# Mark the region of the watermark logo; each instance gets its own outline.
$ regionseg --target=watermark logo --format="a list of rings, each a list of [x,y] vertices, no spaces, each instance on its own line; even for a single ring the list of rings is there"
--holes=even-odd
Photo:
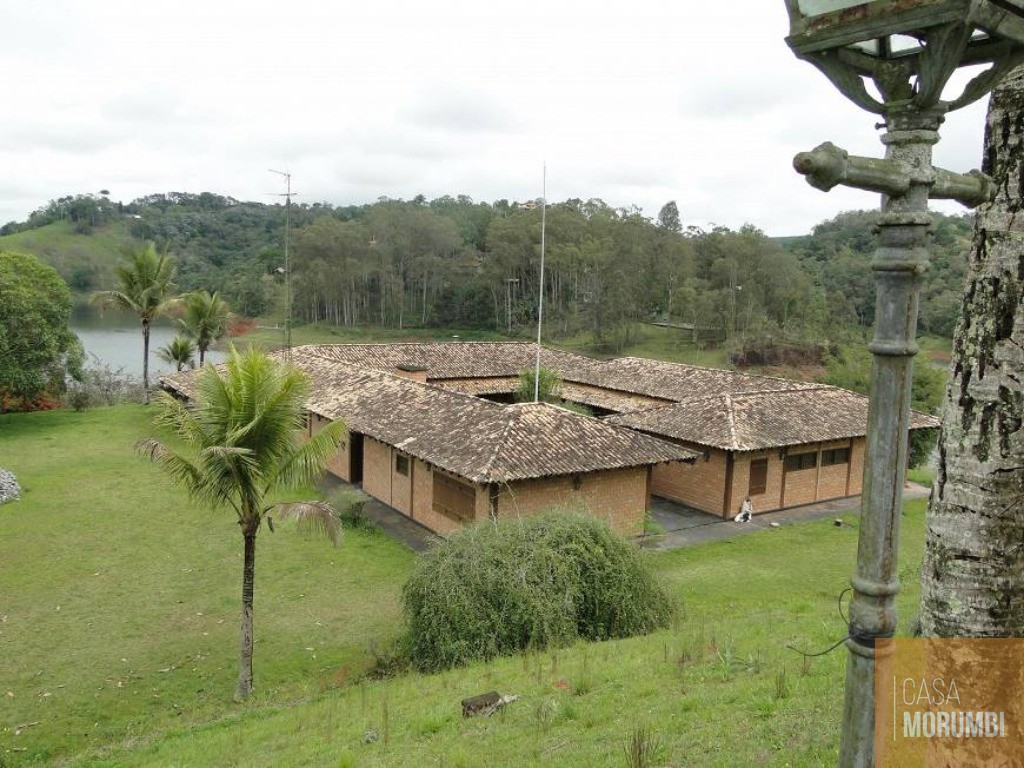
[[[919,766],[1024,766],[1024,639],[902,639],[880,640],[876,647],[876,711],[875,748],[877,768],[915,768]]]

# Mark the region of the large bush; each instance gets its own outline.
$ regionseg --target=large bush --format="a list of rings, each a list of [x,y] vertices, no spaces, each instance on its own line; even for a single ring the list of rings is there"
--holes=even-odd
[[[412,663],[422,670],[439,670],[473,660],[489,658],[522,650],[569,644],[578,638],[598,640],[642,634],[667,624],[672,611],[672,603],[645,566],[642,553],[594,518],[561,512],[552,512],[526,519],[479,523],[458,533],[422,559],[405,585],[403,599],[408,631],[408,650]]]
[[[69,289],[53,268],[42,263],[33,255],[0,251],[0,412],[7,410],[29,410],[56,406],[53,396],[63,392],[67,377],[79,378],[83,352],[79,340],[68,326],[71,310],[71,297]]]

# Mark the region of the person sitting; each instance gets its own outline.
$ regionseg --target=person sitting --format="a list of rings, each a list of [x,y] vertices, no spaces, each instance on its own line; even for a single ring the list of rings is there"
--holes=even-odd
[[[752,518],[753,506],[749,497],[744,499],[741,505],[739,513],[734,518],[734,522],[741,523],[750,522]]]

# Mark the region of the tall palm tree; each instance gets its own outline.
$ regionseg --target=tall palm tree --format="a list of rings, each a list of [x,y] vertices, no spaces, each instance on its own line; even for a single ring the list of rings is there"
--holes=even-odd
[[[272,512],[279,520],[293,519],[302,527],[321,532],[336,544],[341,536],[338,520],[329,506],[321,502],[269,503],[267,497],[278,490],[303,488],[317,479],[345,436],[345,426],[336,421],[305,442],[302,425],[308,386],[305,375],[290,365],[280,363],[253,348],[241,354],[233,348],[223,372],[212,366],[197,373],[195,407],[188,406],[162,392],[157,422],[173,429],[188,448],[179,453],[152,439],[139,442],[138,448],[159,464],[194,497],[214,507],[227,507],[235,511],[244,541],[240,668],[236,698],[241,701],[252,693],[253,605],[255,538],[264,518],[273,532]]]
[[[225,335],[230,311],[228,305],[220,298],[219,292],[195,291],[185,296],[183,300],[184,314],[180,322],[186,334],[194,341],[199,352],[199,367],[203,366],[206,352],[211,344]]]
[[[195,359],[196,345],[191,339],[178,334],[171,342],[157,350],[158,357],[168,363],[175,365],[178,372],[182,371],[186,368],[195,369]]]
[[[143,332],[143,380],[146,404],[150,403],[149,382],[149,351],[151,323],[155,318],[164,314],[175,302],[173,279],[174,269],[172,259],[166,255],[158,255],[153,244],[149,243],[132,257],[128,264],[119,265],[116,271],[118,289],[99,292],[93,295],[93,301],[101,307],[117,306],[137,314],[141,321]]]

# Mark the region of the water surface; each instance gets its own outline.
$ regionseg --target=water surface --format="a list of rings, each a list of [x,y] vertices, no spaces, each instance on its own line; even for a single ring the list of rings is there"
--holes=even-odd
[[[71,319],[70,328],[80,339],[86,352],[87,365],[95,365],[94,356],[113,370],[123,369],[123,372],[141,378],[143,365],[143,340],[141,323],[136,315],[118,310],[107,310],[101,313],[93,307],[76,307]],[[150,337],[150,380],[154,382],[158,375],[175,371],[173,366],[168,364],[158,357],[156,350],[170,342],[177,334],[177,328],[171,319],[161,318],[152,323]],[[226,358],[224,352],[212,350],[207,352],[206,359],[213,362],[219,362]]]

